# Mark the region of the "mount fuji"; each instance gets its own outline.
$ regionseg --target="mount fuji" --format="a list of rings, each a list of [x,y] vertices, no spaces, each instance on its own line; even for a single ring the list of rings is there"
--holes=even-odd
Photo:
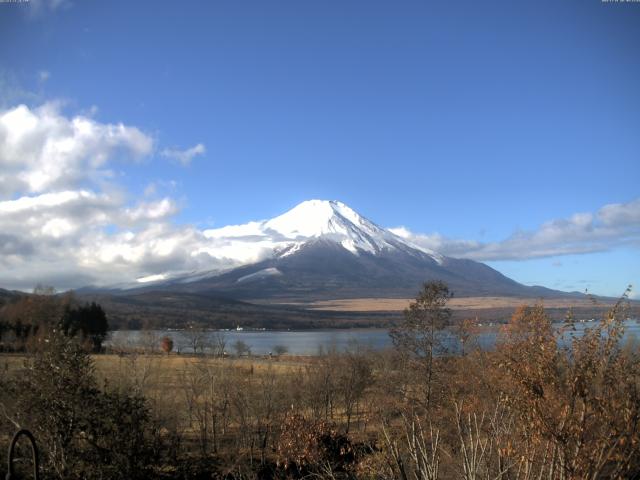
[[[541,287],[529,287],[518,283],[486,265],[471,260],[450,258],[413,244],[369,220],[340,201],[308,200],[274,219],[204,231],[204,235],[213,243],[205,253],[232,263],[232,267],[222,270],[195,272],[168,280],[141,285],[136,290],[158,290],[199,294],[219,295],[243,300],[254,299],[272,299],[313,300],[368,297],[413,298],[423,282],[436,279],[445,281],[456,296],[502,296],[555,297],[571,295]]]

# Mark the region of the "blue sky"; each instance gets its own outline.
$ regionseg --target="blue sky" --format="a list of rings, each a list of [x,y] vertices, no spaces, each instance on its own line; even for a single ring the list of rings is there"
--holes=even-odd
[[[92,155],[105,158],[96,165],[85,152],[65,168],[93,172],[36,185],[30,182],[0,191],[0,202],[80,190],[94,193],[115,210],[146,210],[140,217],[97,222],[92,230],[106,248],[117,249],[126,240],[107,238],[129,229],[136,234],[160,221],[165,232],[216,227],[272,217],[309,198],[339,199],[384,227],[403,227],[412,239],[450,254],[485,261],[522,283],[615,295],[640,279],[640,20],[640,3],[604,3],[599,0],[446,2],[418,1],[254,1],[163,2],[32,0],[26,3],[0,5],[0,108],[9,113],[23,103],[42,127],[37,132],[62,138],[74,119],[86,117],[101,140],[91,140]],[[64,287],[74,285],[54,275],[64,263],[39,263],[29,246],[43,241],[29,231],[12,236],[4,253],[5,271],[36,264],[46,280]],[[109,254],[101,265],[88,265],[86,259],[76,260],[86,278],[70,269],[68,277],[91,281],[90,268],[107,268]],[[7,147],[4,161],[13,165],[5,177],[27,178]],[[136,274],[153,274],[170,265],[157,261],[137,267]],[[77,234],[68,218],[53,223]],[[35,276],[25,274],[14,286],[24,288]],[[121,125],[128,131],[106,133],[99,128]],[[109,280],[130,272],[122,262]],[[55,242],[72,247],[58,227]],[[29,172],[44,168],[41,160],[34,160]],[[23,250],[31,252],[30,260],[17,258]],[[134,130],[152,143],[130,135]]]

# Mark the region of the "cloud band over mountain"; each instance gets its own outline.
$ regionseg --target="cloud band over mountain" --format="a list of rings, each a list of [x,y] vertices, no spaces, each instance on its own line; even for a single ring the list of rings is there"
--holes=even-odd
[[[104,123],[83,115],[65,115],[60,104],[47,103],[37,108],[20,105],[0,112],[0,287],[29,289],[38,283],[47,283],[63,289],[88,285],[109,285],[137,279],[160,278],[187,272],[222,269],[260,260],[272,252],[273,245],[287,240],[275,234],[255,233],[257,222],[244,225],[205,230],[177,223],[175,217],[180,203],[169,195],[159,195],[155,188],[149,188],[144,199],[133,198],[123,185],[117,166],[129,162],[158,161],[156,157],[169,157],[186,165],[194,156],[205,154],[202,143],[184,151],[156,149],[157,140],[137,127]],[[486,260],[516,260],[609,250],[623,246],[640,247],[640,198],[627,203],[606,205],[593,213],[580,213],[569,218],[549,221],[533,232],[517,232],[503,241],[490,243],[452,239],[440,234],[419,234],[402,227],[390,231],[416,244],[447,256]]]
[[[534,231],[519,231],[504,240],[497,242],[483,242],[471,240],[452,239],[438,233],[432,234],[415,233],[404,227],[390,228],[392,232],[421,246],[435,250],[444,255],[461,258],[467,258],[479,261],[520,260],[574,254],[579,254],[608,251],[620,246],[640,247],[640,198],[625,203],[607,204],[594,213],[577,213],[566,219],[558,219],[546,222]]]

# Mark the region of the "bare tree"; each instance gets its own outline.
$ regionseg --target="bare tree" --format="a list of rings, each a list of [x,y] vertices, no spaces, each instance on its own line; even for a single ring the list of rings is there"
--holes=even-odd
[[[246,354],[251,356],[251,350],[248,344],[241,340],[236,340],[238,341],[234,342],[233,347],[236,352],[237,356],[242,356]]]
[[[315,363],[306,367],[306,383],[304,391],[308,397],[308,402],[316,418],[326,421],[333,417],[335,400],[337,395],[337,375],[336,366],[338,355],[334,352],[330,352],[319,357]]]
[[[273,347],[273,351],[277,356],[281,356],[287,353],[288,353],[289,350],[287,346],[279,344],[280,345],[276,345]]]
[[[207,334],[206,330],[201,327],[197,325],[191,324],[182,332],[187,344],[194,354],[197,354],[198,352],[203,353],[205,347]]]
[[[364,395],[366,390],[373,382],[373,372],[370,359],[366,352],[356,350],[344,353],[339,357],[339,361],[337,365],[337,383],[339,396],[342,401],[346,421],[345,432],[349,434],[352,418],[357,412],[358,403]]]
[[[460,342],[461,351],[461,355],[464,356],[470,351],[477,339],[478,322],[477,319],[466,318],[459,322],[454,329],[454,334]]]
[[[224,356],[226,350],[226,346],[227,340],[224,332],[220,331],[215,331],[210,333],[207,337],[207,345],[210,350],[212,355],[216,357],[220,357]]]
[[[418,417],[415,416],[410,420],[403,416],[403,433],[401,437],[403,445],[397,439],[392,439],[387,427],[383,425],[382,430],[388,453],[393,478],[398,478],[405,480],[412,478],[416,480],[435,480],[439,479],[440,463],[440,433],[429,421],[429,431],[427,436]],[[407,455],[402,455],[405,450]]]
[[[410,360],[423,384],[424,398],[422,402],[427,410],[431,408],[434,376],[434,359],[435,355],[444,351],[439,332],[443,328],[448,324],[451,317],[451,311],[445,306],[452,296],[446,284],[440,281],[432,281],[424,284],[422,290],[416,298],[404,312],[403,322],[397,327],[391,330],[390,335],[396,348],[408,355]]]
[[[146,352],[151,353],[155,352],[160,346],[160,335],[156,331],[152,330],[146,330],[146,329],[139,332],[139,344],[142,349]]]

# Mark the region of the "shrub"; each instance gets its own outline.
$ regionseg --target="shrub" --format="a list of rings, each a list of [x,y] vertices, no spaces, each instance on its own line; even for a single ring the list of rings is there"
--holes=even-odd
[[[345,435],[340,434],[329,424],[322,421],[316,422],[307,420],[302,414],[289,413],[282,424],[279,440],[276,446],[279,467],[283,468],[286,473],[294,478],[305,478],[311,476],[322,478],[322,474],[344,473],[353,470],[357,464],[357,451],[349,438]]]
[[[172,339],[170,337],[166,336],[161,339],[160,346],[163,352],[169,354],[173,349],[174,344]]]
[[[42,453],[44,473],[63,479],[130,479],[145,478],[145,472],[152,459],[148,438],[149,413],[143,397],[114,392],[104,392],[97,388],[94,373],[94,366],[90,356],[78,344],[59,332],[54,331],[42,339],[37,352],[20,377],[9,384],[16,403],[9,409],[16,423],[33,431]]]
[[[624,313],[620,302],[594,327],[586,330],[582,336],[575,336],[566,347],[561,346],[563,335],[574,328],[570,322],[561,330],[554,329],[542,306],[524,307],[518,310],[504,332],[504,342],[498,352],[501,357],[499,369],[503,375],[502,387],[517,417],[517,425],[530,446],[522,446],[521,457],[538,468],[544,468],[548,478],[580,479],[585,478],[622,478],[640,470],[640,365],[637,357],[626,354],[621,347]]]

